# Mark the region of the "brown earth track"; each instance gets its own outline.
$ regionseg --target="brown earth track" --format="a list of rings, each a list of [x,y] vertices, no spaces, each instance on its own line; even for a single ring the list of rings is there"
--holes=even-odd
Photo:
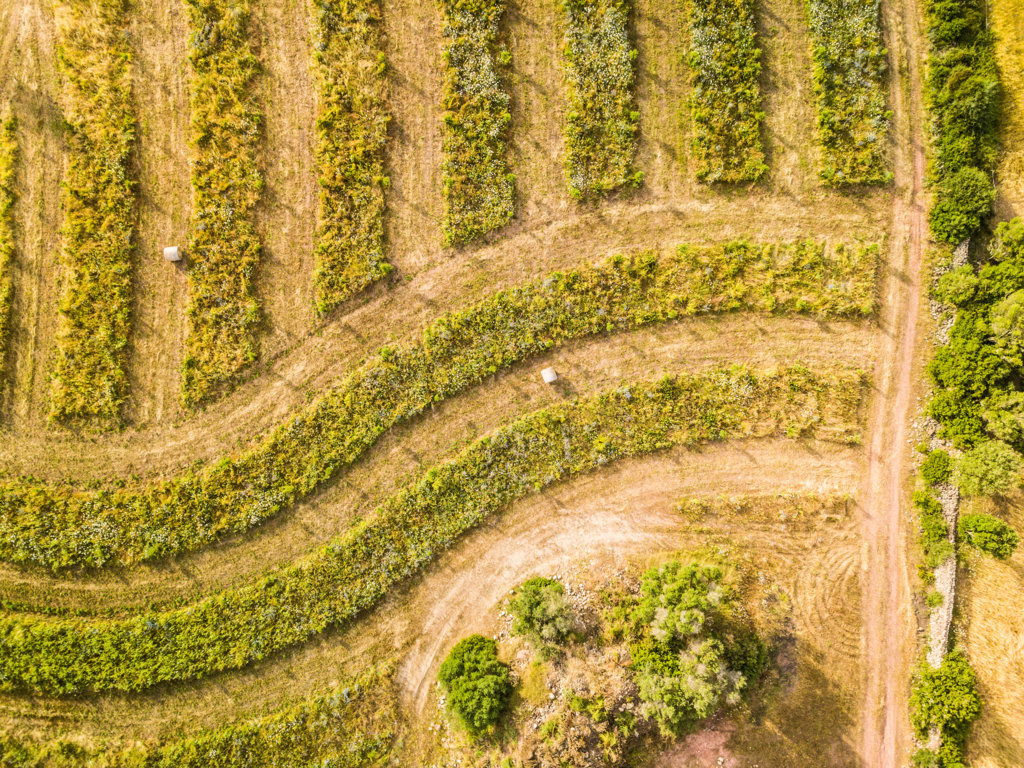
[[[91,611],[135,609],[148,605],[190,600],[228,586],[249,582],[257,575],[290,563],[345,529],[356,516],[365,516],[389,495],[461,447],[519,415],[563,399],[594,394],[627,380],[656,378],[667,373],[700,371],[716,366],[743,364],[762,369],[798,363],[817,368],[842,365],[869,371],[876,352],[877,335],[871,323],[823,323],[808,319],[740,316],[694,319],[613,335],[574,342],[522,364],[434,407],[429,414],[389,431],[366,456],[312,498],[254,530],[188,556],[129,569],[57,576],[45,571],[0,564],[0,598],[22,604]],[[556,366],[561,377],[555,388],[543,384],[537,371],[548,364]]]
[[[324,690],[332,680],[363,667],[373,655],[412,652],[403,668],[403,688],[414,701],[436,660],[435,650],[416,641],[441,631],[446,639],[484,627],[498,598],[518,580],[540,570],[558,570],[586,556],[618,558],[698,546],[709,541],[707,535],[693,533],[672,510],[675,500],[691,496],[764,492],[852,493],[865,466],[862,449],[791,441],[751,441],[710,447],[699,453],[677,449],[643,459],[627,460],[528,497],[466,537],[426,572],[348,629],[326,634],[298,648],[245,669],[192,684],[169,686],[130,696],[102,695],[77,700],[0,695],[0,717],[14,735],[30,731],[41,737],[64,736],[91,742],[104,738],[132,740],[182,735],[279,706],[284,702]],[[766,546],[764,529],[742,522],[727,537],[758,550],[770,572],[774,556],[770,541],[785,542],[786,558],[814,582],[822,571],[819,558],[830,549],[819,542],[820,530],[777,532]],[[845,550],[855,546],[855,519],[826,529],[826,541]],[[470,589],[452,590],[453,578],[463,579],[468,572],[478,574]],[[444,621],[446,616],[460,616],[458,627]],[[816,640],[828,644],[830,634],[826,629]]]
[[[883,289],[882,346],[876,370],[876,396],[869,422],[868,468],[858,500],[862,510],[864,555],[864,629],[866,677],[862,732],[861,757],[865,766],[895,768],[907,760],[910,743],[907,696],[910,666],[915,650],[916,622],[912,612],[905,519],[908,454],[908,422],[918,370],[915,358],[918,320],[922,302],[922,270],[926,231],[923,183],[925,171],[920,62],[922,49],[918,12],[914,0],[883,3],[883,17],[890,54],[891,100],[896,115],[894,169],[897,193],[894,197],[890,235],[892,271]]]

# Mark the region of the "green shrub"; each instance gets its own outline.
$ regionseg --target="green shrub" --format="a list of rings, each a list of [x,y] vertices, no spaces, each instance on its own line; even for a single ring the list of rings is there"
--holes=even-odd
[[[758,374],[735,368],[648,382],[624,383],[612,392],[535,412],[472,444],[452,460],[428,471],[419,481],[396,494],[345,533],[297,563],[239,588],[226,590],[184,607],[121,618],[51,618],[28,614],[0,614],[0,689],[66,694],[106,690],[140,690],[162,682],[188,680],[247,665],[335,626],[375,604],[395,585],[422,569],[469,529],[529,493],[620,459],[678,445],[693,446],[710,441],[786,435],[850,442],[859,440],[857,422],[864,384],[864,375],[832,371],[816,374],[801,368]]]
[[[319,99],[316,123],[316,156],[319,190],[319,218],[314,247],[315,264],[313,276],[314,308],[321,317],[373,282],[392,271],[385,257],[384,226],[386,176],[384,164],[389,121],[387,80],[384,63],[381,0],[314,0],[312,33]]]
[[[505,0],[440,0],[444,15],[444,64],[442,145],[443,241],[446,246],[460,245],[508,223],[515,214],[515,183],[507,162],[507,142],[510,123],[510,98],[501,81],[499,63],[509,59],[508,51],[500,41],[500,27],[505,8]]]
[[[887,52],[882,43],[879,0],[807,0],[813,67],[813,84],[817,105],[817,132],[822,151],[821,178],[831,185],[885,184],[892,180],[886,148],[891,114],[886,108],[886,83]]]
[[[962,540],[978,549],[999,559],[1007,559],[1012,555],[1020,541],[1019,536],[1012,527],[1003,521],[991,515],[981,513],[961,515],[958,524],[958,535]]]
[[[919,521],[921,532],[921,542],[924,558],[924,563],[927,568],[933,569],[937,567],[954,554],[953,544],[949,539],[949,528],[943,516],[941,504],[927,492],[918,491],[914,493],[914,505],[919,517]]]
[[[188,240],[189,302],[182,379],[182,402],[189,407],[208,402],[235,379],[257,356],[257,331],[261,317],[254,282],[262,248],[255,226],[255,210],[264,185],[258,162],[262,117],[257,101],[258,62],[253,50],[252,0],[184,0],[189,19],[190,105],[189,139],[193,207]]]
[[[930,452],[920,467],[920,471],[923,479],[930,485],[936,485],[949,482],[952,475],[952,460],[947,452],[940,450],[935,450]]]
[[[761,68],[754,13],[753,0],[712,0],[708,2],[690,1],[686,3],[689,31],[689,64],[692,88],[690,107],[693,124],[692,148],[697,167],[696,176],[700,181],[733,183],[759,180],[767,169],[761,138],[762,111],[759,84]]]
[[[1024,458],[1010,446],[998,440],[990,440],[980,443],[963,454],[958,462],[956,472],[956,481],[962,493],[968,496],[1002,495],[1020,487],[1022,482],[1021,472],[1024,467]]]
[[[131,167],[136,134],[132,89],[132,55],[128,37],[129,3],[125,0],[100,0],[92,4],[79,0],[62,0],[57,18],[59,68],[61,73],[63,112],[66,123],[67,158],[62,186],[63,225],[61,230],[60,275],[58,282],[58,318],[49,403],[50,420],[67,426],[106,429],[118,426],[128,389],[127,352],[131,323],[134,226],[136,222],[135,185]]]
[[[18,155],[16,128],[16,119],[12,116],[8,116],[0,121],[0,370],[5,369],[9,347],[13,288],[11,276],[15,249],[12,209],[15,201],[15,171]]]
[[[513,634],[524,635],[540,646],[560,645],[568,636],[573,626],[572,607],[565,595],[565,590],[561,583],[550,578],[536,577],[522,583],[513,599],[509,601],[509,611],[515,619],[512,630]]]
[[[964,167],[939,182],[935,192],[935,201],[929,213],[929,223],[932,233],[938,240],[953,244],[959,243],[976,232],[982,220],[989,216],[995,196],[994,186],[986,173],[974,167]]]
[[[640,114],[634,96],[636,50],[629,38],[630,0],[560,0],[565,26],[563,47],[568,93],[565,123],[566,171],[570,194],[576,199],[596,197],[624,186],[640,186],[642,174],[632,169]]]
[[[482,734],[493,727],[507,708],[513,689],[509,667],[498,659],[495,641],[477,634],[467,637],[454,646],[440,667],[438,677],[447,695],[447,707],[456,714],[469,732],[475,735]]]
[[[981,703],[976,688],[976,678],[963,652],[957,650],[947,654],[938,668],[934,669],[923,664],[914,683],[910,702],[912,723],[919,738],[926,739],[931,728],[938,728],[942,738],[942,745],[938,754],[939,765],[948,768],[962,762],[962,751],[970,724],[980,715]]]
[[[932,295],[937,301],[957,307],[965,305],[973,299],[978,287],[979,281],[971,266],[966,264],[962,266],[944,273],[936,282],[932,290]]]
[[[34,481],[0,483],[0,558],[58,568],[135,562],[196,549],[227,533],[245,531],[301,499],[359,458],[385,431],[442,400],[562,341],[700,314],[738,310],[779,313],[802,312],[824,317],[868,315],[875,308],[875,278],[879,256],[878,245],[834,246],[809,241],[777,245],[756,245],[741,241],[706,247],[682,246],[660,257],[650,252],[605,261],[503,291],[465,309],[449,313],[427,327],[418,342],[402,349],[384,349],[340,384],[239,455],[226,457],[199,470],[137,489],[82,489],[71,484],[49,485]]]

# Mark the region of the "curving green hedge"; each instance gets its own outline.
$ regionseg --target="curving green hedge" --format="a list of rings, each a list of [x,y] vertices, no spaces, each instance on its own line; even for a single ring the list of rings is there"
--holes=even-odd
[[[383,666],[373,668],[336,686],[330,693],[298,702],[260,718],[232,723],[204,731],[194,736],[149,747],[101,750],[85,749],[79,745],[58,741],[40,744],[22,743],[0,737],[0,764],[8,768],[184,768],[294,768],[299,765],[338,768],[366,768],[388,764],[397,716],[392,667]]]
[[[18,150],[16,131],[16,119],[12,116],[8,116],[0,122],[0,371],[6,368],[11,322],[11,305],[13,290],[11,275],[15,250],[12,209],[16,197],[15,186],[15,170],[17,162]]]
[[[631,168],[636,150],[639,113],[634,93],[636,50],[629,37],[630,0],[559,0],[565,17],[564,53],[565,71],[568,89],[568,108],[565,119],[566,171],[570,194],[577,199],[598,196],[624,186],[640,186],[642,173]]]
[[[515,214],[515,181],[507,163],[507,142],[510,123],[510,98],[501,81],[501,68],[511,62],[510,53],[501,41],[500,27],[505,8],[505,0],[440,0],[444,15],[444,67],[442,145],[443,241],[446,246],[460,245],[508,223]]]
[[[132,99],[131,56],[127,27],[129,8],[128,0],[59,0],[57,17],[58,54],[68,154],[62,189],[63,224],[58,287],[58,320],[48,413],[53,422],[77,427],[110,428],[118,425],[128,388],[127,353],[131,322],[133,235],[136,221],[135,186],[131,167],[136,131]]]
[[[317,314],[323,316],[392,269],[385,257],[384,233],[385,189],[389,183],[384,166],[389,121],[387,80],[385,70],[381,0],[313,0],[313,55],[316,67],[319,100],[316,128],[316,158],[319,188],[319,219],[314,248],[315,263],[313,279],[314,303]]]
[[[195,406],[214,397],[257,357],[257,331],[260,315],[254,279],[262,247],[254,224],[255,208],[264,185],[258,162],[262,115],[255,96],[259,65],[252,47],[252,0],[184,0],[190,20],[189,61],[191,65],[189,145],[193,207],[187,250],[190,295],[181,396],[185,406]]]
[[[893,180],[887,150],[887,142],[891,113],[886,107],[886,87],[887,53],[882,40],[880,25],[880,0],[807,0],[813,67],[812,77],[818,112],[817,121],[818,137],[822,150],[821,178],[831,185],[885,184]]]
[[[709,2],[690,0],[686,3],[689,32],[689,49],[688,60],[692,85],[690,108],[693,125],[692,149],[696,163],[696,175],[699,181],[731,183],[757,181],[767,170],[761,137],[761,127],[763,120],[759,82],[761,67],[754,13],[754,0],[713,0]]]
[[[81,490],[71,486],[22,481],[0,484],[0,559],[59,568],[135,562],[195,549],[225,534],[249,529],[306,495],[355,460],[396,422],[415,416],[431,405],[561,341],[699,314],[744,310],[774,313],[809,313],[820,317],[865,316],[874,312],[878,244],[835,245],[810,241],[763,245],[737,241],[708,247],[680,246],[673,252],[659,256],[651,252],[615,258],[501,292],[463,310],[447,314],[427,327],[418,343],[403,349],[386,348],[339,385],[242,454],[226,458],[201,470],[140,489]]]
[[[756,374],[738,367],[695,375],[624,384],[611,392],[534,412],[472,444],[454,459],[428,471],[422,479],[388,499],[375,512],[306,559],[241,588],[224,591],[186,607],[123,619],[68,619],[9,614],[0,618],[0,689],[66,694],[108,690],[136,691],[164,682],[190,680],[250,664],[335,626],[376,603],[394,585],[422,569],[466,531],[519,498],[558,481],[624,457],[641,455],[674,445],[695,446],[711,441],[768,436],[809,436],[847,442],[860,440],[857,422],[864,376],[835,370],[816,374],[802,368]]]

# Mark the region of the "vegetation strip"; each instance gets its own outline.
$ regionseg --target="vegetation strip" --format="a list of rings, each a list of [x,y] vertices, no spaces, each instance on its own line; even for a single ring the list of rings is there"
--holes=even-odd
[[[832,245],[810,241],[763,245],[736,241],[709,247],[680,246],[672,253],[619,257],[499,293],[471,307],[446,315],[426,328],[419,343],[404,349],[386,348],[337,387],[238,457],[227,457],[206,468],[142,489],[86,490],[27,481],[0,484],[0,558],[58,568],[133,562],[194,550],[224,534],[247,530],[303,497],[351,463],[393,425],[519,361],[566,340],[700,314],[744,310],[772,313],[806,313],[821,317],[869,316],[875,309],[875,278],[879,257],[878,244]]]
[[[129,5],[127,0],[61,0],[57,5],[58,57],[68,152],[62,195],[64,217],[60,263],[58,321],[49,408],[52,421],[77,427],[108,428],[118,425],[128,386],[126,367],[131,320],[133,236],[136,221],[135,184],[130,168],[136,135],[131,76],[132,58],[126,29]]]
[[[880,29],[880,0],[807,0],[812,47],[813,85],[818,107],[817,125],[819,142],[822,148],[821,179],[836,186],[887,183],[892,179],[886,147],[891,113],[887,110],[885,79],[887,62]]]
[[[346,768],[383,765],[389,755],[397,714],[393,690],[393,668],[386,666],[373,668],[336,686],[330,693],[298,702],[260,718],[223,725],[188,738],[167,742],[156,746],[121,749],[89,750],[59,742],[38,744],[18,742],[0,737],[0,764],[12,768],[70,768],[84,766],[91,768],[293,768],[300,765]]]
[[[254,210],[264,185],[258,162],[262,117],[256,98],[256,81],[260,68],[253,50],[251,16],[252,0],[185,0],[191,29],[189,59],[193,71],[190,86],[190,137],[193,208],[187,250],[190,299],[182,381],[182,401],[190,407],[211,399],[257,357],[257,329],[260,317],[254,282],[262,248],[254,223]]]
[[[381,0],[314,0],[313,45],[319,93],[316,153],[319,187],[319,220],[315,243],[314,302],[317,313],[323,316],[392,269],[385,257],[384,233],[385,189],[388,184],[384,166],[389,119],[388,94],[383,47]]]
[[[928,217],[933,236],[940,241],[955,245],[976,233],[990,213],[995,193],[990,177],[997,159],[996,136],[999,84],[991,32],[986,29],[986,12],[983,0],[929,0],[926,11],[928,34],[931,45],[927,71],[926,97],[931,119],[933,154],[929,168],[929,181],[933,189],[934,201]]]
[[[0,618],[0,689],[66,694],[108,690],[135,691],[164,682],[191,680],[249,664],[340,624],[377,602],[394,585],[422,569],[467,530],[526,494],[620,458],[644,454],[675,445],[694,446],[710,441],[769,436],[808,436],[845,442],[859,441],[857,418],[864,376],[840,371],[814,373],[802,368],[756,374],[739,367],[696,375],[625,384],[612,392],[535,412],[473,444],[453,460],[428,471],[421,480],[387,500],[374,513],[303,561],[239,589],[226,590],[187,607],[117,620],[56,619],[11,615]]]
[[[15,171],[18,155],[18,148],[16,132],[16,120],[12,115],[0,121],[0,371],[5,370],[10,339],[11,307],[13,288],[11,273],[15,251],[14,226],[12,211],[15,200]]]
[[[758,181],[767,169],[761,138],[762,111],[759,81],[761,66],[754,15],[754,0],[689,0],[687,4],[689,35],[689,64],[692,87],[690,106],[693,128],[692,146],[698,181],[732,183]]]
[[[634,95],[636,50],[629,37],[630,0],[560,0],[565,17],[564,57],[568,92],[568,109],[565,120],[566,171],[570,194],[577,200],[597,196],[625,186],[640,186],[643,174],[632,169],[640,114]]]
[[[443,151],[442,178],[444,209],[442,228],[443,241],[446,246],[460,245],[508,223],[515,214],[515,181],[507,162],[507,142],[510,123],[510,98],[502,85],[500,69],[511,61],[510,52],[500,41],[500,25],[505,9],[505,0],[441,0],[444,17]]]

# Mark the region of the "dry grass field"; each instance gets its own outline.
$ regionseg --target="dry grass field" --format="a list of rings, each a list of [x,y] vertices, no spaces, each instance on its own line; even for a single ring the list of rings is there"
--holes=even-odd
[[[885,145],[893,183],[845,188],[824,183],[805,0],[756,1],[766,174],[754,185],[706,185],[695,180],[684,2],[634,0],[628,38],[636,48],[637,168],[644,183],[584,203],[571,198],[566,183],[565,13],[552,0],[509,0],[500,31],[510,57],[500,79],[511,101],[507,159],[515,179],[516,213],[511,223],[454,249],[441,246],[445,3],[385,0],[380,5],[390,117],[386,150],[384,242],[391,273],[322,318],[314,310],[314,255],[320,211],[316,146],[322,97],[313,65],[313,16],[335,1],[253,0],[246,30],[259,65],[252,98],[262,117],[256,152],[262,185],[252,221],[262,249],[253,279],[260,307],[257,361],[202,409],[183,406],[182,383],[193,263],[166,263],[161,250],[195,235],[194,165],[190,10],[181,0],[136,0],[127,11],[135,121],[131,169],[134,180],[133,292],[123,424],[105,431],[64,429],[48,420],[55,343],[64,174],[69,161],[54,17],[61,5],[102,0],[11,0],[0,4],[0,120],[8,108],[17,120],[12,326],[0,401],[0,519],[15,517],[14,486],[80,498],[97,491],[139,493],[237,461],[239,505],[259,482],[315,466],[334,447],[305,442],[279,465],[243,465],[254,446],[303,424],[327,393],[343,390],[354,373],[423,344],[423,329],[446,315],[484,305],[500,292],[535,291],[537,307],[557,272],[572,272],[619,254],[671,254],[682,244],[712,248],[737,240],[766,243],[880,244],[879,267],[871,311],[830,316],[802,297],[795,307],[715,294],[704,306],[661,313],[652,279],[622,299],[643,321],[606,322],[603,307],[582,331],[559,319],[537,337],[557,340],[504,358],[505,348],[484,350],[498,362],[470,374],[471,354],[440,356],[424,389],[442,393],[402,415],[373,411],[382,428],[350,462],[338,461],[274,512],[200,547],[123,566],[61,568],[0,559],[0,619],[18,627],[0,639],[0,766],[121,765],[123,749],[154,749],[320,697],[377,663],[394,665],[395,720],[365,726],[397,733],[388,765],[483,765],[512,749],[514,734],[473,746],[447,716],[437,694],[438,665],[455,643],[473,632],[501,636],[500,651],[524,676],[531,663],[502,613],[507,592],[532,575],[554,575],[586,593],[674,555],[722,558],[742,575],[745,604],[756,617],[769,591],[786,605],[786,630],[763,680],[749,697],[678,742],[658,741],[630,759],[637,768],[896,766],[911,750],[905,688],[915,648],[906,524],[907,416],[921,371],[914,360],[924,219],[919,10],[911,0],[885,0],[879,22],[888,53],[887,101],[893,114]],[[394,584],[388,583],[352,617],[229,666],[130,691],[111,689],[68,695],[11,684],[4,674],[27,627],[66,626],[70,633],[181,614],[272,582],[376,522],[382,507],[522,416],[668,376],[705,376],[737,364],[758,372],[802,366],[830,381],[857,370],[869,381],[851,414],[825,415],[860,438],[854,443],[806,430],[648,449],[519,495],[463,535],[460,528]],[[989,705],[972,746],[979,766],[1003,765],[1023,736],[1013,730],[1014,690],[997,687],[987,662],[1020,640],[999,605],[1020,586],[1019,556],[1009,564],[977,563],[971,582],[965,628]],[[1005,154],[1001,206],[1018,213],[1024,198],[1024,156]],[[1020,25],[1011,0],[996,0],[992,20],[1006,42]],[[1019,79],[1024,48],[1001,45],[1000,69]],[[819,283],[812,274],[797,291],[843,296],[852,283]],[[1014,103],[1004,134],[1009,145],[1024,135],[1024,104]],[[563,304],[570,310],[591,301],[570,284]],[[429,342],[472,334],[451,324]],[[37,528],[60,529],[63,507]],[[547,365],[559,371],[553,387],[539,379]],[[10,744],[32,745],[35,757],[18,757]],[[275,621],[277,602],[252,623]],[[360,392],[335,409],[363,407]],[[99,515],[93,533],[117,522]]]

